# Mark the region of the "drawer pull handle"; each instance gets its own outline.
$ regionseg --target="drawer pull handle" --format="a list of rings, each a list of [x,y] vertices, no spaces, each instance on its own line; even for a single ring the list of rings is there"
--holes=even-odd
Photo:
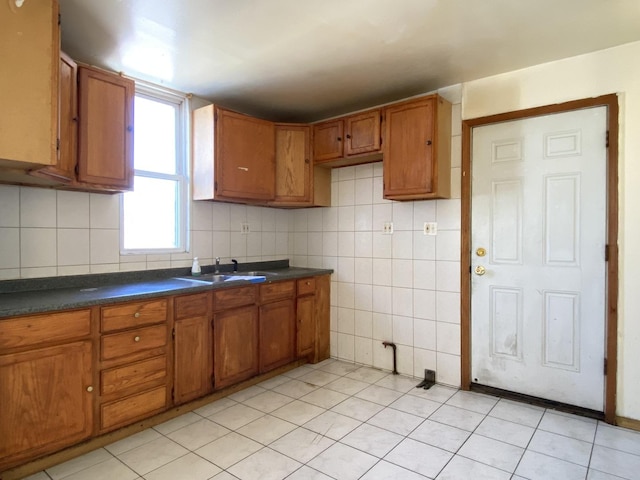
[[[304,283],[308,286],[311,284],[309,283],[311,282],[307,281]]]
[[[140,316],[140,312],[136,312],[134,315],[135,318],[139,318]]]
[[[93,387],[92,386],[88,386],[86,390],[88,391],[86,392],[91,392],[93,391]]]
[[[140,336],[135,336],[134,339],[135,342],[139,342],[140,340]]]

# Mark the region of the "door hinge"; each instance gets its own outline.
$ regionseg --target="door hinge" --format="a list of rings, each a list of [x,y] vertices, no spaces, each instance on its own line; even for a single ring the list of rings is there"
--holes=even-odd
[[[609,130],[607,130],[606,133],[606,146],[608,149],[609,145]]]
[[[172,339],[175,339],[176,335],[176,332],[174,327],[172,330]]]
[[[217,191],[218,187],[218,183],[216,180],[214,183],[214,191]]]
[[[58,13],[58,26],[62,25],[61,24],[61,15],[62,14]]]
[[[56,141],[56,150],[59,151],[60,149],[60,138],[57,138]]]
[[[215,388],[215,377],[212,373],[211,380],[211,384],[212,388]]]
[[[172,404],[175,400],[175,391],[173,387],[172,386],[171,393],[171,398]]]
[[[605,245],[605,262],[609,261],[609,244]]]
[[[606,377],[607,373],[607,360],[608,359],[604,358],[604,374]]]

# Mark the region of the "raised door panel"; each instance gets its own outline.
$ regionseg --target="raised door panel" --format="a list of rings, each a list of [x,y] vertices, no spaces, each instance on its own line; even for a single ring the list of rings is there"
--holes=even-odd
[[[20,463],[28,458],[55,451],[89,437],[93,427],[93,396],[87,389],[92,386],[92,346],[90,341],[80,341],[59,346],[0,356],[0,442],[0,469]]]
[[[315,297],[312,295],[297,298],[296,320],[297,324],[297,354],[298,358],[308,356],[313,354],[315,349]]]
[[[273,200],[275,196],[275,128],[273,123],[216,107],[215,172],[215,197],[222,199],[236,199]]]
[[[290,299],[267,304],[260,307],[260,373],[266,372],[290,362],[294,359],[295,343],[295,313],[294,300]]]
[[[234,384],[251,377],[258,373],[258,326],[258,308],[254,306],[248,306],[214,314],[214,366],[215,388],[217,389]]]
[[[345,155],[349,156],[380,151],[381,145],[381,113],[379,109],[347,117],[345,121],[346,125],[345,130]]]
[[[313,170],[311,166],[310,135],[310,127],[305,125],[277,124],[275,128],[276,182],[275,200],[272,204],[295,204],[302,205],[311,203],[313,191]]]
[[[132,180],[133,158],[133,114],[134,82],[120,76],[88,67],[80,67],[78,71],[79,79],[78,180],[84,183],[126,190],[133,188]]]
[[[102,432],[124,426],[133,422],[153,415],[159,413],[165,409],[167,405],[167,388],[164,384],[153,389],[127,397],[123,399],[101,405],[100,408],[100,427]]]
[[[313,126],[313,151],[314,163],[319,163],[332,160],[343,157],[343,134],[344,124],[341,119],[321,123]]]
[[[211,353],[211,326],[209,317],[203,316],[180,320],[175,322],[174,365],[174,400],[177,405],[207,394],[211,389],[212,362]]]
[[[330,275],[324,275],[316,277],[315,282],[316,287],[315,294],[314,314],[315,322],[315,352],[313,362],[314,363],[330,358]]]

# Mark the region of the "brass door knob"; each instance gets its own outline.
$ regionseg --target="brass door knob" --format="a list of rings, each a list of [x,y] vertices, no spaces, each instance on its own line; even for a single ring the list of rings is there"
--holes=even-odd
[[[477,275],[481,276],[485,274],[486,272],[486,271],[485,267],[479,265],[475,267],[474,272]]]
[[[479,247],[478,249],[477,247],[476,254],[477,256],[482,257],[486,255],[486,251],[485,248],[481,247]]]
[[[140,312],[135,312],[134,315],[135,318],[139,318],[140,316]]]
[[[91,386],[89,386],[86,388],[87,392],[91,392],[93,391],[93,387]]]
[[[134,339],[135,342],[139,342],[140,341],[140,337],[139,336],[135,336]]]

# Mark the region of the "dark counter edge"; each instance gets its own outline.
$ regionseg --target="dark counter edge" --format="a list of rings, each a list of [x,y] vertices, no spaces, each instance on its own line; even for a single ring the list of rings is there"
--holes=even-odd
[[[247,281],[195,285],[185,282],[184,287],[170,287],[165,290],[159,289],[151,292],[135,293],[127,293],[123,295],[100,297],[98,292],[93,299],[79,299],[79,289],[98,287],[126,287],[129,292],[135,289],[135,285],[149,282],[169,280],[175,277],[184,277],[191,276],[190,267],[168,269],[52,277],[29,279],[5,280],[0,282],[0,319],[23,315],[74,309],[98,305],[118,303],[161,296],[202,292],[210,290],[252,284]],[[278,273],[273,276],[266,275],[266,282],[286,280],[333,273],[332,269],[304,267],[289,267],[289,259],[284,260],[240,263],[238,271],[273,271]],[[221,273],[232,272],[233,264],[220,265]],[[202,274],[213,273],[214,266],[202,266]],[[49,299],[41,297],[55,297]]]

